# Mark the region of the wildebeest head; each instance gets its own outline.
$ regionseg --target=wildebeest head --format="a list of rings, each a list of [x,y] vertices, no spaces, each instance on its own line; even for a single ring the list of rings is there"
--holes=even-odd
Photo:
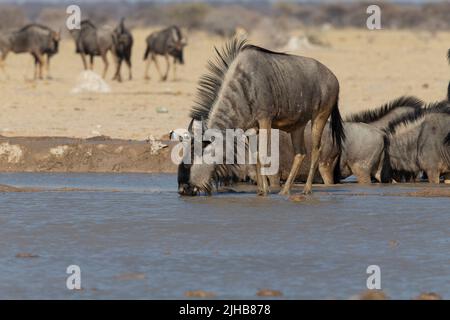
[[[176,27],[173,27],[172,30],[171,40],[169,46],[169,52],[180,64],[184,64],[184,60],[183,51],[184,47],[187,45],[187,41],[186,37],[182,34],[180,29]]]
[[[51,31],[50,38],[50,52],[54,54],[58,52],[59,47],[59,43],[61,39],[61,34],[60,29],[58,32],[54,31]]]
[[[192,120],[186,133],[182,134],[172,131],[171,134],[171,139],[189,143],[189,145],[191,152],[191,159],[190,163],[185,163],[182,161],[178,166],[178,194],[185,196],[194,196],[203,192],[207,194],[211,194],[212,188],[212,179],[215,169],[215,165],[211,164],[199,163],[201,164],[194,163],[195,152],[194,143],[194,132],[200,129],[194,128],[194,120]],[[202,141],[202,153],[207,154],[212,151],[211,145],[211,141]],[[201,132],[206,132],[206,127],[203,121],[201,121]]]

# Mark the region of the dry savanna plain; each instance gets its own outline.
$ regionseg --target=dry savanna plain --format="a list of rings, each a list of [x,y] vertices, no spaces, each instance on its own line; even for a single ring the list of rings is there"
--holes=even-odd
[[[10,54],[6,62],[6,75],[0,72],[0,133],[2,142],[8,144],[2,153],[8,165],[2,165],[3,170],[76,170],[87,171],[96,170],[95,166],[87,160],[84,166],[49,164],[47,158],[35,159],[27,166],[21,165],[20,157],[24,157],[43,139],[37,137],[58,137],[57,143],[44,146],[66,149],[59,138],[83,139],[102,136],[123,140],[144,141],[150,138],[166,139],[169,131],[178,128],[186,128],[189,121],[188,115],[196,95],[196,89],[199,78],[206,70],[206,62],[214,56],[214,46],[220,47],[228,40],[202,32],[187,32],[188,44],[185,50],[185,65],[177,67],[177,79],[170,73],[168,81],[162,83],[153,65],[150,71],[152,79],[144,80],[145,63],[143,59],[146,36],[155,29],[134,29],[133,33],[135,42],[133,49],[133,79],[128,81],[126,67],[122,68],[123,83],[112,81],[114,67],[110,56],[110,66],[106,79],[111,88],[110,93],[72,93],[82,70],[81,58],[76,54],[73,40],[67,35],[61,40],[59,53],[51,60],[51,79],[33,81],[33,60],[29,54]],[[447,84],[450,79],[446,55],[450,42],[450,32],[431,33],[427,31],[343,29],[316,29],[295,31],[286,46],[268,48],[315,58],[329,67],[337,76],[341,84],[340,107],[342,115],[376,107],[402,95],[414,95],[428,102],[439,100],[446,96]],[[120,165],[109,163],[105,171],[119,171],[126,167],[132,171],[133,165],[126,165],[126,157],[120,159]],[[19,141],[27,147],[17,155],[10,145],[18,142],[15,137],[27,137]],[[249,42],[259,45],[267,43],[263,36],[253,37],[249,35]],[[101,75],[103,65],[101,59],[96,57],[94,71]],[[292,41],[306,34],[313,34],[316,41]],[[137,154],[127,158],[147,162]],[[72,152],[72,162],[78,162],[79,154]],[[137,171],[156,171],[154,167],[144,167]],[[164,71],[165,61],[160,56],[159,65]],[[66,143],[74,145],[72,140]],[[59,151],[52,151],[57,156]]]

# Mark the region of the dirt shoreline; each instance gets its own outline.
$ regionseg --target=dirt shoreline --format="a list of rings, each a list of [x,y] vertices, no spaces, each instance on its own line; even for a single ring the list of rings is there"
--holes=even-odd
[[[170,160],[170,152],[174,144],[170,141],[146,141],[115,139],[104,136],[85,139],[58,137],[6,137],[0,136],[0,172],[75,172],[80,173],[84,172],[113,173],[176,173],[176,165]]]

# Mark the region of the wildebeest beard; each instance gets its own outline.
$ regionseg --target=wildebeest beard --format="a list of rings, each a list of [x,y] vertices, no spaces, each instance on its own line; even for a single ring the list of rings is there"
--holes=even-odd
[[[212,185],[211,180],[201,186],[193,186],[190,182],[191,169],[193,161],[194,151],[194,143],[191,143],[191,163],[189,164],[182,162],[178,165],[178,193],[183,196],[196,196],[197,194],[204,193],[211,196],[212,189]],[[205,141],[202,144],[202,150],[211,142]]]
[[[183,51],[183,49],[172,48],[169,53],[181,64],[184,64]]]

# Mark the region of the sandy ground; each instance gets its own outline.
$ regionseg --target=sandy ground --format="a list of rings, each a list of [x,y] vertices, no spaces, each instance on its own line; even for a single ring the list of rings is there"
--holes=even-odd
[[[33,63],[31,56],[11,54],[7,60],[8,79],[0,72],[0,134],[4,136],[58,136],[84,138],[101,135],[106,135],[114,138],[143,140],[151,136],[160,137],[175,128],[186,127],[188,120],[187,115],[194,99],[198,78],[205,70],[206,61],[213,55],[213,45],[221,46],[225,40],[202,33],[188,34],[189,42],[185,52],[186,65],[178,68],[178,81],[159,82],[156,70],[152,69],[152,80],[147,81],[143,79],[145,65],[142,59],[146,36],[152,30],[133,30],[135,45],[133,53],[133,80],[121,83],[111,82],[113,67],[109,70],[107,80],[113,92],[105,94],[72,94],[71,90],[76,84],[76,79],[82,70],[81,59],[75,54],[73,41],[69,39],[62,40],[60,53],[52,59],[52,80],[32,81]],[[438,33],[434,36],[425,32],[349,30],[332,30],[313,31],[323,42],[328,43],[329,47],[318,46],[294,48],[288,52],[314,57],[329,66],[339,78],[341,85],[341,109],[343,114],[377,106],[401,95],[415,95],[427,101],[439,100],[445,96],[449,71],[446,58],[450,33]],[[95,70],[100,73],[102,69],[102,62],[97,57]],[[157,113],[159,107],[167,107],[168,113]],[[165,67],[162,58],[160,66]]]

